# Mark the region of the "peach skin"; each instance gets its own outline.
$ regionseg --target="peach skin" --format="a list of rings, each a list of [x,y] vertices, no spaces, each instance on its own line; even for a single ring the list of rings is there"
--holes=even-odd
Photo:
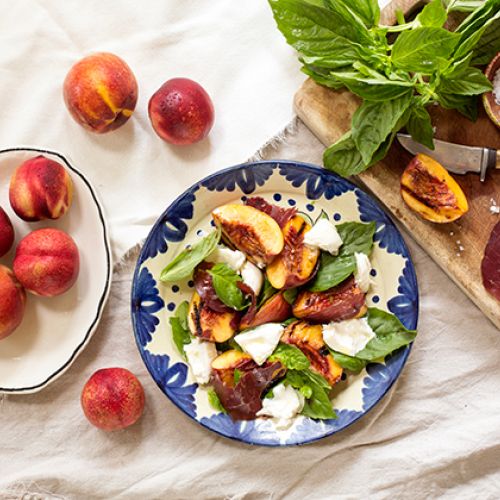
[[[0,207],[0,257],[3,257],[11,248],[13,244],[15,235],[13,225],[5,211]]]
[[[104,133],[118,128],[124,124],[134,112],[137,101],[138,93],[137,81],[130,67],[120,58],[114,54],[102,52],[87,56],[78,62],[72,67],[67,75],[63,85],[63,94],[66,105],[75,121],[88,130],[98,133]]]
[[[29,222],[50,219],[57,219],[63,216],[71,206],[73,195],[73,184],[68,172],[62,165],[41,155],[26,161],[15,170],[10,180],[9,197],[11,205],[15,213],[22,219]]]
[[[26,298],[25,291],[16,278],[11,270],[4,266],[0,265],[0,340],[5,338],[12,334],[22,321],[24,314]]]

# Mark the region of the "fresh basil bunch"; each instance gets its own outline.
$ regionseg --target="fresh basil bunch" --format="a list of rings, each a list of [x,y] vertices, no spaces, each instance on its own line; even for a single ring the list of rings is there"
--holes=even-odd
[[[344,176],[358,174],[379,161],[386,155],[398,131],[405,126],[415,140],[433,149],[433,130],[430,117],[426,107],[436,103],[447,109],[456,109],[473,121],[477,116],[477,96],[492,89],[492,85],[476,65],[486,64],[500,49],[500,0],[432,0],[413,21],[407,23],[400,12],[397,26],[379,26],[380,12],[377,0],[269,0],[278,27],[288,41],[299,53],[303,71],[317,82],[334,89],[346,87],[364,101],[353,116],[351,130],[324,152],[324,166]],[[451,11],[471,12],[453,33],[443,27]]]

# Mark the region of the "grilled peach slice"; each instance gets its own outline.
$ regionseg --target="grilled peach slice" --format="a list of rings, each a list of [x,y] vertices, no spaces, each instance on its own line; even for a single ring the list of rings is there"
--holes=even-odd
[[[256,418],[256,414],[262,407],[261,397],[263,392],[276,380],[284,375],[286,370],[280,362],[267,362],[259,367],[248,355],[235,350],[229,350],[217,357],[212,363],[212,384],[223,406],[234,420],[250,420]],[[237,368],[240,373],[239,381],[235,381],[234,373]]]
[[[292,309],[290,304],[285,299],[282,293],[277,293],[264,302],[255,315],[250,321],[246,321],[244,316],[238,329],[243,330],[251,327],[255,327],[267,323],[274,322],[278,323],[287,319],[292,315]]]
[[[227,204],[215,209],[212,213],[216,225],[221,227],[224,238],[226,239],[235,247],[246,254],[249,259],[261,268],[268,264],[282,251],[284,242],[283,235],[279,226],[273,218],[261,211],[251,206],[232,204]]]
[[[284,243],[283,249],[279,256],[267,267],[266,274],[269,281],[274,288],[281,289],[296,287],[301,285],[308,281],[313,275],[317,267],[317,264],[320,253],[319,249],[313,249],[303,244],[304,234],[311,229],[311,225],[306,222],[301,216],[296,215],[286,223],[283,229]]]
[[[356,284],[352,276],[335,287],[322,292],[314,292],[307,290],[300,292],[293,305],[293,315],[298,318],[307,320],[317,323],[324,323],[332,321],[340,321],[361,316],[366,312],[365,294]]]
[[[340,380],[343,372],[342,368],[334,359],[325,345],[322,334],[322,325],[312,325],[304,321],[297,321],[287,326],[281,338],[282,342],[294,345],[300,349],[307,357],[311,364],[310,368],[314,371],[321,375],[333,386]]]
[[[404,171],[400,180],[402,198],[410,208],[418,213],[421,217],[432,222],[445,223],[455,221],[468,211],[468,204],[465,195],[460,187],[443,166],[425,154],[418,154],[413,158]]]
[[[230,339],[234,334],[237,329],[239,321],[239,315],[236,311],[218,312],[210,309],[205,301],[201,299],[198,293],[194,292],[189,306],[188,317],[188,325],[192,334],[205,340],[216,342],[223,342]]]

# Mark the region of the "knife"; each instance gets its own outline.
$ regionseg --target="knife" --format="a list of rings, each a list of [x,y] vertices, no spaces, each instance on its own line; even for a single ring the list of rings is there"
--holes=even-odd
[[[488,168],[500,169],[500,151],[491,148],[467,146],[434,139],[435,150],[432,150],[413,140],[409,134],[398,133],[397,137],[401,145],[406,149],[413,154],[423,153],[431,157],[444,166],[447,170],[456,174],[465,174],[469,172],[479,173],[481,182],[484,182]]]

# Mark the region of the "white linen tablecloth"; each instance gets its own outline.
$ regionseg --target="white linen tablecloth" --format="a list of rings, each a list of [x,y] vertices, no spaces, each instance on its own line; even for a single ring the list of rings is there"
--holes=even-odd
[[[279,449],[253,447],[228,440],[206,430],[180,412],[161,392],[148,374],[134,343],[129,312],[129,298],[132,268],[137,252],[132,252],[123,266],[115,272],[110,299],[100,326],[90,344],[66,374],[37,395],[6,396],[0,404],[0,497],[8,499],[57,498],[77,499],[110,498],[232,499],[249,500],[264,498],[318,499],[329,498],[420,499],[433,498],[497,500],[500,493],[500,394],[499,332],[410,237],[406,236],[416,267],[420,290],[421,306],[419,333],[406,366],[394,387],[375,409],[345,431],[310,445]],[[142,420],[125,431],[106,433],[94,428],[84,419],[78,399],[84,382],[97,369],[111,366],[124,366],[138,375],[146,390],[146,408]],[[323,147],[299,121],[298,128],[285,136],[285,143],[263,150],[262,157],[320,162]]]

